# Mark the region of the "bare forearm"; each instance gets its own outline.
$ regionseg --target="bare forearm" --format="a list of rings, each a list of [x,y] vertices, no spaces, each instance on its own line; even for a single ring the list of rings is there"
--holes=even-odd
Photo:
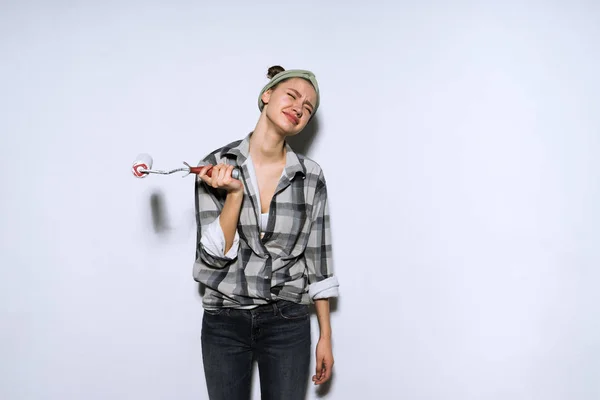
[[[331,339],[332,331],[331,333],[330,312],[330,306],[329,299],[319,299],[314,301],[315,307],[316,312],[320,330],[320,337],[326,339]]]
[[[225,239],[225,246],[224,253],[227,253],[233,245],[243,198],[243,192],[230,192],[227,197],[220,215],[220,223]]]

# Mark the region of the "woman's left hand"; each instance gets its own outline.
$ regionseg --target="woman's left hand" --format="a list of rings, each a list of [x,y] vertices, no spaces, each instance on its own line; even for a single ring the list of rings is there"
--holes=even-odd
[[[332,350],[331,339],[325,338],[320,338],[316,347],[316,374],[312,378],[313,383],[316,385],[320,385],[326,382],[330,379],[332,373],[332,369],[334,362]]]

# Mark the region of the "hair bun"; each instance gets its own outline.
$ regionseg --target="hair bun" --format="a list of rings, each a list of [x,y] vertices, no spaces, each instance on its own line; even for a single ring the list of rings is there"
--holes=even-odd
[[[278,65],[274,65],[276,66],[273,66],[268,69],[267,77],[270,79],[271,79],[278,74],[285,71],[286,70],[282,67]]]

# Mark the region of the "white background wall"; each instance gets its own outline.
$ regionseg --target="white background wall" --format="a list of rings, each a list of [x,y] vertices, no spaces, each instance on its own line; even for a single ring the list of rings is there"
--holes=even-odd
[[[545,400],[600,399],[600,271],[600,182],[600,7],[598,2],[396,2],[201,2],[183,1],[157,2],[128,0],[116,2],[0,2],[0,267],[0,399],[206,399],[200,349],[201,300],[191,275],[195,246],[193,177],[155,176],[138,181],[129,170],[137,153],[152,153],[156,169],[176,168],[184,161],[195,163],[212,149],[247,135],[258,118],[256,99],[270,65],[311,69],[317,74],[323,94],[317,133],[307,154],[323,165],[329,185],[337,272],[341,283],[341,298],[332,317],[336,355],[335,376],[325,399]],[[165,229],[154,230],[152,198]],[[311,386],[309,399],[320,394]]]

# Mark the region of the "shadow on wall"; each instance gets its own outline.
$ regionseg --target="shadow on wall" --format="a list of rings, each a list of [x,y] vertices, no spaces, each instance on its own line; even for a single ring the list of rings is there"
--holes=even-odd
[[[155,233],[159,235],[164,234],[170,230],[168,222],[168,217],[166,213],[165,203],[164,196],[162,192],[157,190],[151,194],[150,199],[150,207],[152,223],[153,229]]]

